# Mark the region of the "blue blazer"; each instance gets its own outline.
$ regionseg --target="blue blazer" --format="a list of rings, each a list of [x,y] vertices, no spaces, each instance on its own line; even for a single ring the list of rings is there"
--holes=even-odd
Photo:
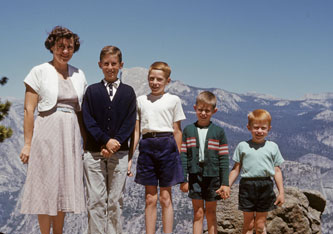
[[[87,140],[85,145],[85,149],[90,151],[97,152],[101,150],[101,146],[105,145],[109,140],[111,138],[118,140],[121,145],[120,150],[129,150],[128,141],[134,129],[136,120],[136,96],[132,87],[121,82],[112,101],[111,100],[102,80],[101,82],[93,84],[88,87],[84,96],[82,107],[83,120],[87,135]]]

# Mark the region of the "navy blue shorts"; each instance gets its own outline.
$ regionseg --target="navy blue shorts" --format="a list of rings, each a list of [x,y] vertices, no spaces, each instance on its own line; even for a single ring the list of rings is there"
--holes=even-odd
[[[275,200],[276,200],[276,196],[273,189],[274,185],[270,177],[265,178],[241,178],[239,186],[239,210],[247,212],[267,212],[272,210],[276,208],[274,204]]]
[[[158,137],[141,139],[139,146],[139,154],[137,164],[137,169],[136,173],[135,182],[146,186],[150,185],[153,186],[168,187],[184,182],[183,171],[181,161],[177,146],[173,134],[169,136],[165,137]]]

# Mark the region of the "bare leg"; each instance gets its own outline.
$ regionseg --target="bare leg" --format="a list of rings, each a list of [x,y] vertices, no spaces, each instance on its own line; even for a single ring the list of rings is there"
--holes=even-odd
[[[203,228],[204,210],[204,201],[202,200],[196,199],[192,199],[192,203],[194,212],[193,225],[193,234],[202,234],[203,232]]]
[[[255,223],[255,229],[257,234],[266,234],[266,230],[265,226],[268,213],[269,212],[256,212]]]
[[[217,202],[215,201],[207,201],[205,202],[206,210],[206,216],[208,228],[208,233],[211,234],[217,234],[217,227],[216,212],[216,208]]]
[[[145,213],[146,233],[147,234],[153,234],[155,233],[157,212],[157,186],[145,186],[145,198],[146,202]]]
[[[64,221],[65,213],[60,211],[59,210],[57,216],[51,216],[42,214],[38,215],[38,220],[40,228],[41,233],[44,234],[49,234],[50,232],[50,230],[52,225],[53,233],[54,234],[62,234],[63,230]]]
[[[254,221],[255,213],[253,212],[243,212],[244,220],[243,229],[242,234],[253,234],[254,225]]]
[[[162,208],[162,212],[163,232],[165,233],[172,233],[173,229],[173,208],[171,191],[171,187],[160,187],[160,203]]]
[[[49,215],[45,215],[41,214],[39,215],[38,216],[38,220],[41,233],[42,234],[48,234],[50,233],[51,221],[51,217]]]
[[[65,213],[60,211],[59,210],[57,216],[53,216],[51,217],[52,223],[53,234],[61,234],[63,233],[63,229],[64,223]]]

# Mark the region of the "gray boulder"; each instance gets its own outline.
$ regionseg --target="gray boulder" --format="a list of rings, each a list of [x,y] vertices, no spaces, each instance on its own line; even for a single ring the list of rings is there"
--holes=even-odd
[[[267,233],[270,234],[321,234],[321,215],[325,209],[326,201],[322,195],[318,192],[309,190],[303,191],[293,187],[285,187],[285,204],[282,206],[269,213],[267,220]],[[218,234],[241,234],[243,222],[243,216],[242,212],[238,210],[238,185],[232,186],[232,193],[230,199],[218,202],[217,212],[218,228]]]

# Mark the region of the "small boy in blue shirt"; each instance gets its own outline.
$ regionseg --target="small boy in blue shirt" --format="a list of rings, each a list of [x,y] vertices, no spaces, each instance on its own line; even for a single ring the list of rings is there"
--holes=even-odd
[[[247,127],[252,136],[252,140],[240,142],[236,148],[233,157],[235,163],[229,175],[229,184],[232,185],[241,171],[241,178],[239,188],[239,210],[243,211],[244,221],[242,234],[252,234],[254,228],[257,233],[266,233],[265,223],[267,218],[268,212],[274,209],[276,205],[281,206],[284,202],[284,193],[282,173],[280,167],[284,160],[280,152],[277,144],[271,141],[265,139],[271,129],[271,116],[268,111],[262,109],[258,109],[248,113],[248,123]],[[277,199],[273,189],[274,184],[270,177],[274,177],[275,182],[279,193]]]
[[[130,152],[131,156],[132,155],[139,141],[140,133],[142,133],[142,138],[140,141],[135,182],[145,186],[145,197],[146,203],[145,212],[146,234],[155,234],[156,219],[157,215],[158,185],[160,188],[159,200],[161,205],[162,211],[163,233],[172,233],[173,227],[173,209],[171,191],[172,186],[183,182],[183,173],[179,154],[182,140],[181,122],[185,117],[181,104],[181,100],[178,96],[165,92],[165,87],[170,81],[170,76],[171,70],[168,64],[164,62],[155,62],[150,67],[148,74],[148,81],[151,93],[147,95],[142,95],[137,98],[137,119],[135,128],[134,139]]]
[[[217,112],[216,104],[217,100],[214,94],[208,91],[204,91],[198,95],[194,107],[197,117],[197,121],[193,124],[186,126],[183,132],[181,152],[181,156],[184,173],[184,179],[185,183],[181,184],[180,189],[184,192],[189,192],[189,196],[192,200],[194,212],[193,225],[193,234],[201,234],[203,231],[203,221],[205,214],[207,221],[209,234],[217,234],[216,210],[217,200],[228,198],[230,193],[228,177],[229,171],[229,162],[227,138],[223,129],[210,121],[213,114]]]

